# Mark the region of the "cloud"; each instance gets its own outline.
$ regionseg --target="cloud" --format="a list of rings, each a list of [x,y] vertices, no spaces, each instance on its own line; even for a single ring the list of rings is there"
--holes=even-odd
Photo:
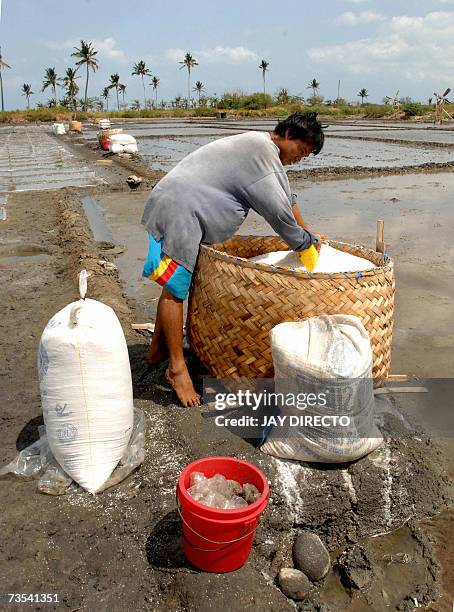
[[[345,0],[348,2],[352,4],[361,4],[367,1],[368,0]]]
[[[165,51],[165,57],[170,60],[175,62],[182,61],[187,51],[183,49],[172,48]]]
[[[255,52],[242,46],[236,47],[226,47],[218,45],[216,47],[193,51],[192,54],[197,61],[202,60],[207,63],[217,63],[224,62],[231,63],[240,63],[246,61],[256,61],[260,58]],[[176,62],[182,60],[186,54],[187,50],[172,48],[174,49],[168,49],[165,53],[166,58]]]
[[[110,37],[101,40],[97,40],[93,41],[95,49],[98,49],[100,57],[103,57],[124,63],[128,61],[126,54],[122,49],[116,48],[116,42],[114,38]]]
[[[386,20],[385,16],[375,12],[371,11],[365,11],[357,13],[349,11],[343,13],[336,19],[337,23],[344,25],[350,25],[354,26],[363,23],[367,23],[380,22]]]
[[[396,16],[386,21],[374,36],[351,41],[342,44],[314,47],[308,50],[309,57],[315,62],[341,66],[355,74],[370,74],[383,72],[396,74],[412,80],[436,79],[452,81],[454,70],[454,12],[432,12],[420,17]]]
[[[206,50],[201,52],[205,59],[212,62],[224,61],[225,60],[229,62],[236,63],[247,61],[255,61],[259,59],[258,55],[253,51],[242,46],[236,47],[230,47],[216,46],[215,48]]]
[[[94,47],[98,52],[97,58],[102,59],[112,60],[118,63],[124,64],[128,62],[127,54],[121,49],[117,48],[115,39],[111,37],[108,37],[104,39],[98,39],[87,41],[92,43]],[[80,47],[80,38],[76,39],[68,39],[62,42],[50,42],[46,43],[46,46],[51,49],[58,50],[69,50],[73,51],[75,47]]]

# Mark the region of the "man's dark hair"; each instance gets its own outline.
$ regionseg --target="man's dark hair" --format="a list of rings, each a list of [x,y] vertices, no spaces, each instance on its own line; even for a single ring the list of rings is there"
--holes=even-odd
[[[298,139],[312,144],[313,149],[312,153],[316,155],[322,150],[324,143],[324,134],[322,126],[317,120],[317,113],[313,112],[303,114],[299,113],[295,113],[291,115],[284,120],[278,123],[273,132],[280,136],[284,137],[288,130],[290,139]]]

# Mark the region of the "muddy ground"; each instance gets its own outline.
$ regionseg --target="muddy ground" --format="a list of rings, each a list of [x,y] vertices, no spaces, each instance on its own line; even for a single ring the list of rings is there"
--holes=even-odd
[[[94,611],[153,610],[295,610],[295,605],[275,586],[279,568],[292,565],[291,546],[296,533],[307,528],[319,534],[329,548],[333,569],[322,583],[315,585],[306,603],[296,605],[299,610],[411,610],[422,604],[432,610],[447,610],[454,595],[452,545],[446,533],[452,533],[452,513],[446,512],[454,498],[451,484],[454,473],[452,441],[402,438],[388,441],[369,457],[348,466],[315,466],[271,459],[237,436],[213,440],[203,434],[204,411],[179,408],[161,370],[139,385],[148,337],[131,329],[131,323],[148,317],[142,305],[120,281],[117,271],[107,271],[102,262],[117,260],[119,247],[94,241],[81,206],[81,198],[89,195],[108,196],[111,189],[123,194],[123,180],[134,166],[113,164],[105,187],[10,194],[7,202],[8,218],[1,224],[0,277],[2,296],[0,311],[1,362],[0,381],[2,447],[0,451],[0,466],[6,463],[37,437],[37,426],[42,423],[35,355],[41,332],[51,315],[76,297],[76,274],[83,267],[93,272],[89,285],[89,296],[113,306],[122,323],[129,347],[134,381],[134,402],[146,415],[146,460],[139,470],[114,490],[94,497],[81,493],[52,498],[36,492],[36,482],[10,479],[0,481],[1,512],[0,568],[1,592],[60,593],[62,603],[53,609]],[[208,575],[189,566],[182,555],[174,497],[176,479],[184,466],[196,458],[213,454],[232,455],[256,463],[271,480],[271,503],[257,535],[250,562],[240,571],[225,575]],[[397,401],[382,401],[378,407],[386,424],[396,426]],[[96,163],[97,152],[83,151],[87,163]],[[150,185],[157,177],[149,174]]]

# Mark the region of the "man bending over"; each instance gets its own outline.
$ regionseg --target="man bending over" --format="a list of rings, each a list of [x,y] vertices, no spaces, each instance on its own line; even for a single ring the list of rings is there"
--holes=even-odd
[[[142,222],[149,234],[149,251],[142,275],[162,285],[162,292],[158,305],[155,329],[147,358],[150,366],[170,358],[166,376],[184,406],[200,406],[200,397],[195,390],[184,359],[183,350],[183,301],[187,298],[198,254],[200,243],[212,244],[221,242],[235,235],[251,208],[263,217],[293,251],[303,251],[313,244],[319,248],[320,236],[308,230],[292,197],[288,179],[283,166],[294,164],[311,154],[317,155],[324,145],[324,133],[315,113],[303,114],[295,113],[279,123],[272,133],[253,131],[216,140],[198,149],[186,157],[155,186],[145,206]]]

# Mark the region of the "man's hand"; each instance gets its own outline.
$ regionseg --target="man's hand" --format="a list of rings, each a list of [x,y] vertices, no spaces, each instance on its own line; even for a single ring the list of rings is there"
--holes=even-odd
[[[320,243],[327,243],[327,239],[326,235],[319,233],[314,233],[315,236],[319,239]]]

